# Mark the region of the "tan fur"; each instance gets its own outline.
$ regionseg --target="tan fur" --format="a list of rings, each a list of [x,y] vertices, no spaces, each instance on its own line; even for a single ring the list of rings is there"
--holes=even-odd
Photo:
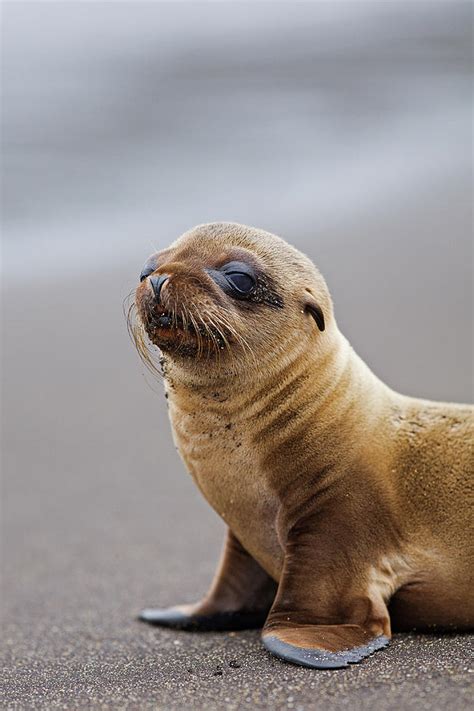
[[[264,631],[292,645],[335,651],[360,644],[375,635],[390,635],[390,605],[392,623],[401,628],[436,625],[466,628],[474,623],[472,524],[473,414],[472,407],[419,400],[397,394],[381,382],[355,353],[337,327],[326,283],[309,259],[282,240],[261,230],[225,223],[195,227],[158,256],[156,273],[171,274],[163,297],[166,304],[184,304],[190,313],[227,325],[225,347],[194,353],[176,351],[176,334],[161,334],[149,326],[148,333],[165,354],[165,384],[175,442],[186,465],[201,491],[251,557],[280,586]],[[248,306],[221,294],[203,270],[224,264],[235,253],[253,258],[271,278],[271,289],[283,299],[282,309],[265,303]],[[321,332],[305,308],[308,299],[316,302],[324,314],[325,330]],[[137,291],[138,310],[144,320],[151,289],[145,280]]]

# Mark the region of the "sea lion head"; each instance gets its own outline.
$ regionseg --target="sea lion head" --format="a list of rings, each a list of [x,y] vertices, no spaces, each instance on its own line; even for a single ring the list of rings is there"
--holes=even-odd
[[[168,248],[149,257],[142,270],[135,298],[138,319],[132,331],[140,352],[149,361],[144,335],[168,358],[189,368],[202,368],[202,363],[212,360],[218,366],[229,368],[242,366],[242,360],[251,358],[257,363],[264,362],[269,354],[286,350],[293,344],[303,345],[322,337],[332,318],[332,304],[325,282],[313,263],[304,255],[280,238],[265,231],[233,223],[213,223],[198,226],[185,233]]]

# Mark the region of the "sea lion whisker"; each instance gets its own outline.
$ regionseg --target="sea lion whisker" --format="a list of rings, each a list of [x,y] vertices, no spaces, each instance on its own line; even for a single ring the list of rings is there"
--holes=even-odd
[[[191,311],[189,309],[188,313],[196,335],[198,343],[198,356],[202,354],[202,349],[203,341],[199,326]]]
[[[205,313],[207,322],[210,327],[210,334],[211,332],[216,343],[216,347],[218,351],[218,355],[220,360],[220,353],[224,347],[226,348],[233,358],[231,350],[230,345],[226,336],[222,330],[219,326],[219,324],[215,322],[210,312],[206,311]]]
[[[138,319],[133,323],[128,325],[129,334],[141,360],[145,366],[153,376],[164,377],[160,366],[155,363],[152,354],[153,353],[149,339],[143,324]]]
[[[246,339],[227,319],[227,318],[220,313],[218,318],[223,327],[227,329],[229,333],[229,335],[233,337],[236,343],[241,347],[244,352],[247,352],[248,356],[251,358],[252,362],[256,362],[253,351],[251,347]],[[236,358],[232,348],[230,348],[230,344],[228,344],[228,349],[232,360],[236,360]]]
[[[215,334],[207,321],[203,317],[201,313],[198,313],[197,316],[204,330],[207,335],[208,357],[210,357],[211,353],[211,345],[212,345],[214,352],[220,362],[220,356],[221,356],[218,342]]]

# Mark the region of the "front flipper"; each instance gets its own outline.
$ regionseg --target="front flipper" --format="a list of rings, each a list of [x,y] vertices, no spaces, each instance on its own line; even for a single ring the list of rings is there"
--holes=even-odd
[[[262,632],[262,642],[267,650],[281,659],[299,665],[321,669],[336,669],[358,662],[389,643],[390,623],[387,607],[377,587],[370,584],[369,565],[365,561],[372,558],[370,549],[359,552],[353,541],[358,541],[356,531],[353,539],[337,528],[338,521],[332,521],[332,529],[325,525],[321,518],[300,521],[289,532],[286,543],[284,564],[277,595]],[[344,541],[348,541],[348,549],[344,550]]]
[[[262,636],[263,644],[268,651],[285,661],[304,666],[320,669],[333,669],[342,668],[357,662],[389,644],[389,638],[384,635],[375,636],[371,635],[357,625],[303,625],[295,627],[285,627],[266,630]]]
[[[262,628],[276,593],[276,584],[252,557],[251,557],[229,529],[218,571],[209,591],[203,599],[196,604],[180,605],[167,608],[145,609],[139,614],[139,619],[149,624],[191,631],[217,631]]]

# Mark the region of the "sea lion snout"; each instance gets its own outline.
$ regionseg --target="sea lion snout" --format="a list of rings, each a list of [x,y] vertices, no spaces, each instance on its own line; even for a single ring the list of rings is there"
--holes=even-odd
[[[208,358],[230,347],[232,327],[220,313],[224,300],[224,295],[219,293],[218,286],[207,272],[204,265],[197,259],[163,259],[163,254],[150,257],[140,274],[141,278],[135,296],[138,315],[149,340],[166,353],[173,353],[175,357],[199,359],[203,357]],[[139,349],[141,344],[140,338],[134,338]]]

